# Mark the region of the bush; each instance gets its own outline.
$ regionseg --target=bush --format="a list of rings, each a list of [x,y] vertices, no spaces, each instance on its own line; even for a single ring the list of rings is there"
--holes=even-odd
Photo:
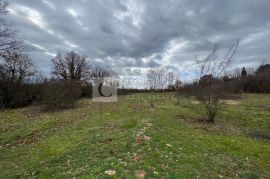
[[[47,110],[55,110],[60,109],[71,108],[75,107],[76,102],[79,98],[81,95],[81,88],[79,83],[75,81],[68,80],[66,81],[56,81],[45,83],[42,90],[41,97],[41,104],[43,104]]]
[[[40,89],[39,89],[38,85],[28,84],[22,84],[5,81],[0,81],[0,108],[10,108],[21,107],[32,104],[36,99],[38,95]]]
[[[86,97],[91,98],[92,96],[92,84],[90,83],[81,83],[81,97]]]

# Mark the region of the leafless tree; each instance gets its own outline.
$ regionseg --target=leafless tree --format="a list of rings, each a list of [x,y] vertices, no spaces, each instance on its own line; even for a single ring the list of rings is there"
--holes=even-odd
[[[8,52],[6,51],[19,51],[23,49],[23,42],[18,36],[16,31],[12,25],[6,20],[5,16],[8,12],[7,9],[7,5],[8,5],[7,1],[1,0],[0,1],[0,57],[4,55]]]
[[[201,60],[196,60],[199,70],[199,80],[197,83],[197,96],[200,101],[205,107],[208,118],[207,122],[214,122],[218,111],[220,98],[225,95],[224,84],[220,78],[225,75],[226,70],[229,66],[233,60],[233,58],[237,50],[239,41],[237,41],[231,45],[223,58],[219,58],[218,51],[219,49],[217,45],[214,46],[209,55],[205,58]]]
[[[154,91],[161,90],[162,90],[169,87],[169,86],[174,84],[176,78],[174,73],[168,70],[168,68],[164,67],[158,67],[160,68],[151,69],[148,71],[147,76],[148,83],[150,90]]]
[[[117,73],[112,70],[107,69],[97,66],[92,68],[91,67],[90,78],[106,77],[117,77]]]
[[[67,80],[69,79],[74,80],[86,80],[89,78],[90,72],[90,65],[87,63],[86,58],[85,56],[81,56],[81,55],[73,51],[71,51],[64,55],[64,56],[60,54],[60,53],[56,55],[56,57],[52,59],[53,68],[52,72],[57,78],[61,78]]]
[[[24,54],[15,52],[7,52],[3,57],[0,63],[1,79],[6,81],[20,83],[24,82],[26,79],[34,75],[37,71],[34,66],[32,61],[30,57]]]
[[[174,85],[175,89],[180,89],[182,85],[182,81],[177,78]]]
[[[7,1],[0,0],[0,15],[8,13],[7,12],[7,10],[6,9],[8,4]]]
[[[149,88],[151,91],[155,90],[157,87],[157,83],[156,76],[157,76],[155,71],[153,70],[149,70],[147,76],[147,83],[148,81]]]
[[[180,95],[182,95],[181,86],[182,88],[182,81],[180,79],[176,78],[176,79],[173,86],[174,90],[176,90],[175,96],[176,96],[178,106],[180,103]]]
[[[241,78],[241,68],[236,68],[232,69],[232,70],[228,72],[228,75],[230,78],[239,79]]]
[[[167,86],[168,84],[167,88],[170,89],[175,89],[175,83],[177,78],[176,77],[174,73],[172,72],[168,72],[167,77],[167,84],[168,82]]]
[[[171,85],[173,85],[174,82],[176,78],[173,72],[169,71],[167,67],[158,67],[160,68],[150,69],[149,70],[147,74],[147,81],[149,88],[151,92],[160,91],[164,90],[165,89],[169,89]],[[155,106],[154,105],[155,100],[151,98],[150,103],[151,107]]]

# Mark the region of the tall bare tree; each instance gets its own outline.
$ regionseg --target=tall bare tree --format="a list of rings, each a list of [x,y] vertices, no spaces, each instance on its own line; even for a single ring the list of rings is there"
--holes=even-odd
[[[23,46],[23,42],[18,36],[16,31],[13,26],[9,23],[5,17],[5,16],[8,12],[7,9],[7,5],[8,5],[7,1],[1,0],[0,1],[0,57],[4,55],[8,51],[17,51],[22,50]]]
[[[52,59],[53,68],[52,72],[56,77],[61,78],[67,80],[69,79],[74,80],[86,80],[89,78],[90,72],[90,65],[87,63],[86,58],[85,56],[81,56],[81,55],[73,51],[71,51],[64,55],[64,56],[60,54],[57,54],[55,58]]]
[[[167,88],[170,89],[175,89],[175,85],[176,79],[177,79],[175,74],[172,72],[168,72],[167,77]]]
[[[208,118],[207,122],[215,122],[216,114],[217,116],[219,106],[219,102],[221,98],[225,94],[226,90],[224,90],[226,86],[220,78],[225,74],[226,70],[229,66],[233,60],[233,58],[237,50],[239,41],[237,41],[231,45],[223,58],[219,58],[218,52],[219,48],[215,44],[211,51],[207,57],[201,60],[196,60],[199,70],[199,80],[197,83],[197,96],[200,101],[205,107]]]
[[[32,76],[37,72],[30,57],[24,54],[16,52],[7,52],[5,54],[0,62],[0,77],[1,79],[6,81],[19,83],[23,83],[26,79],[27,78]]]

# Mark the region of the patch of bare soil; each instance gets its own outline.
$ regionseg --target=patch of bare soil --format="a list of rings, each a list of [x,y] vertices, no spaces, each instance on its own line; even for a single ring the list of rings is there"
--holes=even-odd
[[[222,100],[219,102],[229,105],[237,105],[241,102],[238,100]]]
[[[229,95],[227,94],[223,96],[221,96],[221,99],[226,100],[239,100],[243,99],[243,96],[240,94],[233,94]]]
[[[222,103],[228,105],[238,105],[240,102],[240,100],[225,99],[221,100],[220,99],[220,103]],[[200,102],[195,100],[191,101],[192,104],[200,104]]]
[[[135,140],[135,146],[137,146],[141,144],[141,137],[138,135],[136,135]]]
[[[142,108],[143,110],[143,105],[142,105],[139,103],[133,103],[135,104],[131,104],[129,107],[129,110],[133,112],[136,112],[141,110]]]
[[[195,100],[191,101],[192,104],[200,104],[200,102]]]
[[[270,135],[258,133],[259,132],[254,132],[247,134],[247,136],[257,140],[270,140]]]
[[[139,162],[141,159],[141,157],[137,155],[134,155],[132,159],[136,162]]]
[[[111,138],[107,138],[109,139],[105,139],[98,142],[104,144],[109,144],[113,142],[113,139]]]
[[[150,141],[151,139],[151,137],[144,135],[144,140],[146,141]]]
[[[145,175],[145,172],[141,170],[137,170],[139,171],[136,171],[136,177],[139,179],[144,179]]]
[[[20,145],[27,144],[35,143],[39,141],[42,135],[42,132],[41,131],[38,131],[34,132],[18,140],[17,143],[18,144]]]
[[[111,123],[106,123],[100,128],[105,129],[112,129],[119,128],[119,126],[115,124]]]
[[[192,118],[186,117],[182,115],[177,115],[176,118],[178,121],[184,124],[190,124],[194,126],[196,128],[201,129],[208,132],[216,131],[217,132],[228,132],[239,133],[240,131],[240,129],[238,129],[228,124],[224,123],[223,123],[219,121],[215,123],[210,123],[204,118]]]
[[[210,124],[212,123],[207,123],[205,118],[193,118],[187,117],[183,115],[176,115],[176,119],[182,122],[193,123],[201,123],[205,124],[204,123]]]
[[[25,108],[24,108],[22,112],[23,115],[26,116],[27,119],[33,120],[34,118],[38,118],[37,117],[42,115],[43,114],[45,113],[42,111],[40,106],[30,106]]]

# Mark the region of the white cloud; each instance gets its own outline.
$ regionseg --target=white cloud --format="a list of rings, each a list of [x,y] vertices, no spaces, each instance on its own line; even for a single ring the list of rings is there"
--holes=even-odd
[[[72,8],[68,8],[70,9],[67,9],[67,12],[72,16],[75,18],[76,18],[81,15],[80,14],[77,10],[76,10]]]
[[[78,45],[74,44],[74,43],[67,40],[64,40],[64,44],[71,48],[76,49],[74,48],[78,48]]]
[[[168,46],[167,47],[165,51],[162,55],[162,58],[161,63],[165,65],[171,65],[171,61],[175,58],[177,58],[178,55],[182,52],[183,52],[184,49],[188,47],[189,44],[188,41],[187,41],[180,39],[174,39],[170,41]]]
[[[55,9],[55,5],[54,7],[53,3],[49,2],[51,1],[46,0],[42,0],[42,2],[52,9]]]
[[[53,56],[57,55],[56,54],[56,53],[49,52],[47,49],[40,45],[27,41],[26,40],[27,45],[28,43],[29,45],[34,47],[38,49],[43,51],[46,55]]]
[[[38,11],[25,6],[19,5],[17,4],[9,7],[10,12],[15,15],[21,17],[19,18],[24,18],[28,20],[33,24],[38,27],[42,29],[44,29],[47,25],[42,16]]]

